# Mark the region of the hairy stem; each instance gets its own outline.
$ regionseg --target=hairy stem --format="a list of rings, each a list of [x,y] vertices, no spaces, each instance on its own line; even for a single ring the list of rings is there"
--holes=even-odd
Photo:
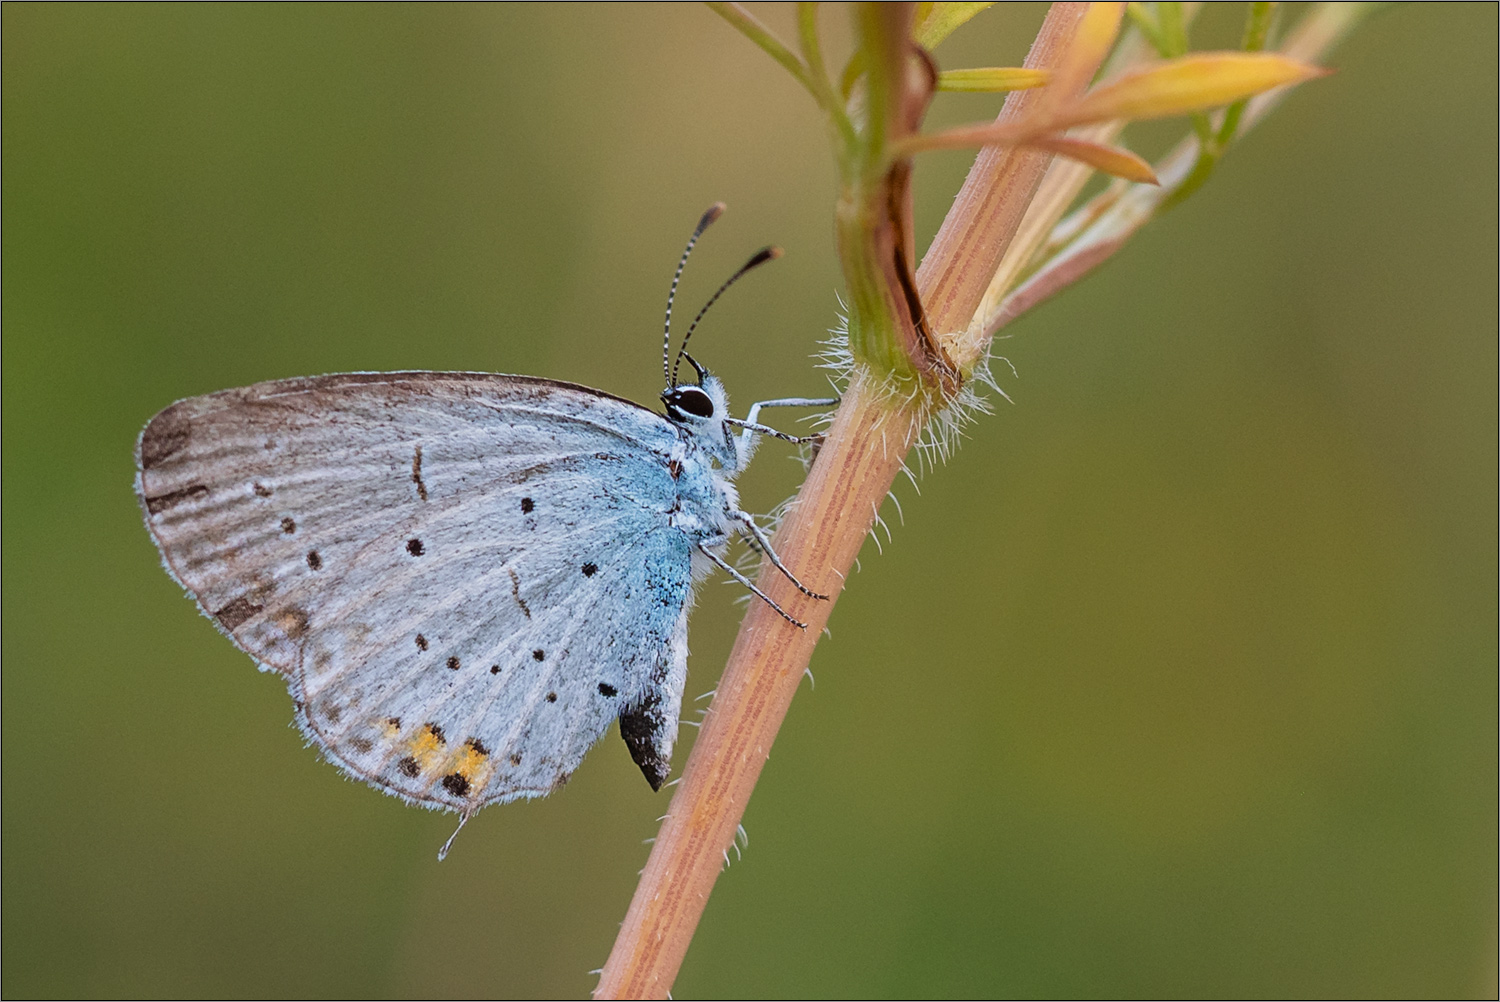
[[[970,331],[972,320],[1053,156],[1047,153],[1019,147],[985,147],[979,154],[915,276],[933,333],[944,341],[950,358],[965,371],[978,362],[989,347],[980,330]],[[1080,3],[1057,3],[1052,6],[1024,64],[1027,69],[1044,69],[1059,64],[1088,5]],[[1016,92],[1009,95],[996,122],[1017,122],[1041,100],[1059,100],[1046,89]],[[1094,65],[1075,86],[1081,89],[1098,65]]]
[[[810,587],[833,596],[825,602],[804,597],[777,572],[762,571],[758,585],[808,627],[800,631],[762,603],[752,603],[612,951],[595,992],[595,998],[667,998],[776,735],[852,565],[907,455],[945,397],[912,384],[912,392],[893,392],[893,380],[857,366],[818,458],[773,542],[789,569]],[[968,331],[972,317],[1051,157],[1034,151],[983,151],[917,277],[920,284],[938,335]],[[1085,4],[1053,4],[1025,65],[1048,70],[1060,59],[1084,14]],[[868,300],[883,316],[862,318],[900,331],[908,345],[917,337],[903,298],[890,288]],[[866,235],[860,246],[906,255],[903,237]],[[866,282],[905,266],[904,261],[867,262],[853,255],[870,272],[846,279]],[[890,212],[866,216],[871,227],[891,225]],[[890,18],[894,13],[865,11],[861,17]],[[1014,113],[1010,102],[1028,97],[1023,91],[1008,98],[1007,113]],[[910,167],[899,161],[889,167],[893,175]],[[877,94],[871,103],[872,115],[885,98]],[[1083,72],[1086,82],[1098,63]]]
[[[774,740],[853,561],[925,415],[891,409],[882,389],[857,379],[848,389],[817,460],[774,544],[791,571],[808,586],[831,596],[826,602],[806,598],[778,573],[761,576],[759,585],[790,614],[808,623],[805,631],[790,624],[761,601],[750,606],[685,770],[595,994],[595,998],[666,998]]]

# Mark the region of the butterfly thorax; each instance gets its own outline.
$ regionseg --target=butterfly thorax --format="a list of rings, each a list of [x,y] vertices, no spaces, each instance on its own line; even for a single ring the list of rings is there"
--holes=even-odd
[[[738,508],[738,496],[733,479],[749,459],[724,418],[728,412],[727,396],[718,377],[706,374],[701,385],[676,387],[663,392],[668,417],[680,435],[668,464],[676,481],[678,499],[668,522],[694,542],[713,547],[727,540],[736,525],[730,513]]]

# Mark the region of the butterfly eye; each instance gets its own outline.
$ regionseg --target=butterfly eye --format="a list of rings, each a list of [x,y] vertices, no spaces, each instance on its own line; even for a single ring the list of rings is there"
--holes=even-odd
[[[667,400],[668,405],[696,417],[711,418],[714,414],[714,403],[708,393],[697,387],[687,386],[674,389]]]

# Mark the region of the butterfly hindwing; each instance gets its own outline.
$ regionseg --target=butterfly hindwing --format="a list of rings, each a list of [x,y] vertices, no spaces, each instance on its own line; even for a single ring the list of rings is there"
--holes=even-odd
[[[490,802],[546,792],[563,781],[615,716],[649,780],[659,786],[675,732],[685,668],[691,542],[667,521],[679,498],[670,458],[677,437],[670,423],[644,408],[584,388],[522,377],[463,374],[362,374],[279,381],[182,401],[157,416],[140,437],[137,485],[146,519],[167,565],[207,614],[262,666],[286,675],[305,733],[346,771],[385,790],[430,806],[467,810]]]
[[[318,608],[332,625],[310,636],[301,670],[302,727],[351,771],[411,799],[452,805],[476,798],[481,802],[547,792],[567,777],[616,715],[653,698],[675,623],[684,614],[691,566],[685,536],[644,516],[640,506],[611,498],[598,481],[551,472],[541,479],[473,495],[422,522],[422,554],[414,558],[405,547],[416,527],[402,525],[375,539],[359,557],[360,574],[333,589]],[[494,521],[519,510],[524,489],[542,518],[559,520],[527,533],[560,533],[541,546],[492,529]],[[460,592],[429,576],[425,568],[441,563],[464,584]],[[596,515],[585,530],[566,512],[572,501]],[[386,581],[378,593],[363,582],[372,577]],[[679,679],[686,664],[666,665]]]

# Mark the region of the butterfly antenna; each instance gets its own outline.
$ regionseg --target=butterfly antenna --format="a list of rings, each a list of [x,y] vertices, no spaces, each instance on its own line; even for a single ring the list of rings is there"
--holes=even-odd
[[[762,264],[780,257],[784,252],[780,247],[769,246],[760,250],[723,283],[697,314],[686,333],[667,383],[672,386],[677,385],[677,372],[688,342],[702,318],[727,289],[747,273]],[[698,368],[695,362],[694,369]]]
[[[670,287],[664,326],[663,371],[670,385],[675,385],[671,371],[670,330],[672,308],[679,282],[686,263],[697,241],[705,230],[726,210],[724,202],[715,202],[701,217],[682,254]]]

